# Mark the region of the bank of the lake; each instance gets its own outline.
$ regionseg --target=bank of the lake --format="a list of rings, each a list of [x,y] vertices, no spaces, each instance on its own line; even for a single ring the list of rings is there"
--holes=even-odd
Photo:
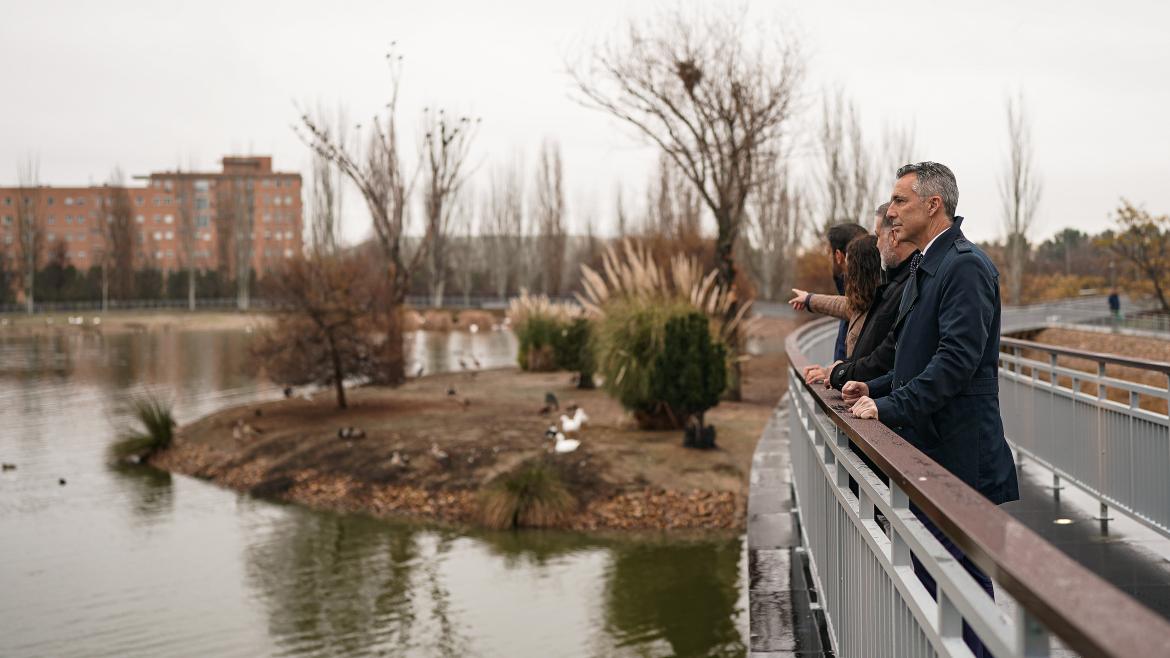
[[[270,320],[271,315],[261,312],[249,312],[209,310],[190,311],[177,309],[155,310],[135,309],[129,310],[58,312],[32,314],[6,314],[0,317],[0,335],[19,336],[47,336],[77,334],[110,334],[181,331],[251,331],[264,327]]]
[[[151,459],[155,466],[213,481],[228,488],[326,510],[363,513],[382,518],[422,519],[457,524],[477,524],[481,488],[493,479],[532,459],[552,460],[579,505],[562,527],[575,530],[743,530],[751,453],[776,400],[722,403],[706,415],[718,429],[718,450],[700,451],[681,447],[681,432],[638,431],[617,403],[598,390],[577,390],[567,373],[527,373],[511,368],[423,376],[398,388],[364,387],[349,391],[350,409],[338,411],[330,391],[322,391],[309,400],[299,398],[241,406],[216,413],[182,428],[173,447]],[[554,456],[543,432],[557,417],[539,415],[547,391],[557,396],[563,406],[576,401],[591,417],[576,452]],[[772,362],[760,361],[758,369],[748,366],[748,388],[775,391]],[[360,427],[365,437],[349,440],[337,436],[340,427]]]

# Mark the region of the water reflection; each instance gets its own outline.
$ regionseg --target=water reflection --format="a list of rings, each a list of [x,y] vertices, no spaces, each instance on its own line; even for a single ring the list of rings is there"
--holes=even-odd
[[[746,614],[737,596],[741,541],[723,539],[679,545],[599,538],[563,532],[488,533],[429,528],[328,514],[258,500],[148,468],[108,467],[107,449],[124,417],[125,399],[145,386],[172,397],[181,422],[224,407],[281,395],[249,365],[249,336],[240,332],[171,332],[115,335],[67,334],[35,338],[0,335],[0,457],[20,468],[0,478],[0,637],[0,656],[330,655],[467,656],[731,655],[744,653]],[[407,339],[411,357],[431,372],[459,368],[459,360],[486,368],[513,364],[516,339],[507,331],[414,335]]]
[[[619,646],[638,645],[670,650],[663,655],[692,656],[743,656],[747,651],[737,625],[744,623],[745,612],[736,608],[740,597],[739,568],[743,548],[740,539],[716,543],[664,544],[636,544],[613,547],[613,562],[607,578],[606,599],[606,627],[619,641]]]

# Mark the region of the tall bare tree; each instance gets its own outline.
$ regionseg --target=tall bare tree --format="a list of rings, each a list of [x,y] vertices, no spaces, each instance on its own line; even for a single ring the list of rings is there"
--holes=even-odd
[[[253,259],[255,220],[254,178],[249,175],[237,175],[229,180],[228,202],[230,206],[232,224],[233,246],[232,254],[237,292],[237,309],[246,311],[250,305],[250,296]]]
[[[761,183],[752,197],[749,230],[750,239],[756,250],[755,268],[763,297],[772,300],[791,278],[795,257],[804,223],[805,203],[797,186],[792,183],[786,161],[770,163],[760,175]]]
[[[454,198],[452,221],[452,233],[454,237],[456,258],[452,269],[465,305],[469,305],[476,274],[483,265],[485,239],[476,233],[475,216],[473,205],[474,194],[466,187]]]
[[[1029,250],[1028,240],[1035,220],[1035,214],[1042,194],[1042,183],[1035,169],[1031,137],[1031,125],[1022,94],[1015,98],[1009,97],[1006,104],[1009,142],[1009,151],[1005,171],[1000,183],[1001,199],[1006,240],[1008,297],[1011,304],[1018,305],[1020,301],[1023,277]]]
[[[571,72],[586,103],[605,111],[631,125],[670,156],[686,176],[714,216],[717,229],[715,251],[719,282],[732,290],[736,277],[735,253],[757,162],[778,148],[792,117],[803,68],[799,49],[786,37],[750,31],[745,11],[698,10],[693,17],[678,10],[660,15],[657,23],[643,24],[632,20],[622,39],[598,47],[587,63]],[[740,377],[735,376],[730,395],[738,398]],[[738,314],[739,302],[730,303],[729,318]],[[729,337],[738,344],[738,334]]]
[[[30,155],[17,164],[18,192],[16,218],[16,236],[20,260],[19,279],[24,292],[27,313],[32,314],[35,310],[35,280],[43,246],[43,230],[40,220],[40,203],[39,160]]]
[[[375,116],[367,130],[360,129],[352,145],[340,141],[336,135],[307,114],[302,115],[298,135],[312,149],[335,164],[355,186],[366,202],[389,281],[383,326],[386,333],[380,362],[386,365],[384,373],[376,379],[377,383],[397,385],[405,381],[401,309],[409,290],[412,275],[424,261],[433,238],[429,225],[413,254],[408,253],[406,231],[409,221],[409,202],[418,175],[409,175],[401,160],[401,139],[396,126],[396,116],[403,57],[392,50],[387,56],[390,70],[389,101],[382,116]]]
[[[342,231],[341,223],[344,204],[344,189],[341,170],[332,161],[314,149],[312,156],[311,169],[312,175],[310,241],[314,250],[324,253],[332,253],[339,243]],[[347,139],[347,122],[342,111],[338,110],[335,120],[331,120],[323,109],[318,109],[316,123],[326,134],[327,138],[340,144],[345,144]]]
[[[125,301],[133,296],[134,280],[135,248],[134,210],[129,190],[126,186],[125,177],[120,168],[115,168],[110,176],[102,203],[99,219],[102,228],[103,244],[101,259],[103,286],[103,311],[108,309],[111,296]]]
[[[877,187],[879,178],[877,160],[871,153],[864,138],[859,113],[854,102],[846,99],[843,93],[839,90],[831,94],[826,94],[823,100],[821,122],[818,137],[820,155],[822,159],[820,177],[822,188],[821,210],[822,220],[820,229],[824,231],[833,224],[843,222],[864,222],[878,195]]]
[[[480,120],[467,117],[448,117],[443,109],[435,111],[428,109],[423,111],[421,149],[424,155],[423,184],[424,210],[430,242],[428,267],[430,280],[432,306],[442,307],[448,268],[448,248],[455,197],[466,179],[468,155]]]
[[[486,232],[490,240],[492,278],[497,296],[504,297],[508,292],[510,282],[514,282],[517,288],[525,285],[522,250],[523,244],[523,199],[521,171],[519,161],[511,165],[494,169],[491,175],[487,202],[485,210]]]
[[[562,161],[559,143],[551,140],[544,140],[538,157],[535,186],[535,221],[537,225],[539,243],[541,288],[545,294],[557,295],[563,292],[563,276],[565,265],[566,235]]]
[[[181,167],[176,169],[176,174],[173,178],[173,187],[172,191],[176,213],[176,230],[179,240],[179,251],[180,263],[186,272],[188,309],[193,312],[196,308],[196,252],[198,244],[198,232],[194,180],[183,172]]]

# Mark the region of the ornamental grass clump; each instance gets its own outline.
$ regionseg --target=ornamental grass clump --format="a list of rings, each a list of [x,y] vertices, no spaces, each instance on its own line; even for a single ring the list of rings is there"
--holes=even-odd
[[[583,265],[582,272],[585,292],[577,297],[594,325],[594,356],[607,392],[632,413],[641,429],[681,428],[696,412],[694,402],[667,395],[689,387],[718,388],[716,399],[726,387],[728,374],[737,358],[733,338],[745,330],[750,302],[736,303],[735,291],[719,286],[715,270],[705,274],[696,260],[679,255],[672,259],[668,268],[661,267],[643,245],[627,239],[619,249],[610,246],[604,255],[601,273]],[[667,345],[667,327],[674,320],[685,321],[687,328],[686,345],[700,345],[692,334],[696,327],[706,327],[711,345],[696,347],[682,359],[708,359],[700,363],[675,363],[675,354],[664,360],[663,355],[675,349]],[[712,370],[722,367],[722,380],[713,379]]]
[[[171,404],[150,394],[134,398],[130,403],[131,415],[137,426],[129,429],[124,433],[121,439],[112,445],[111,454],[115,459],[139,462],[143,461],[153,454],[169,447],[174,437],[174,431],[177,425],[173,415]]]
[[[497,478],[489,484],[480,496],[480,520],[488,527],[499,529],[555,527],[563,525],[577,508],[577,500],[567,489],[562,479],[552,467],[542,461],[530,461]]]
[[[592,358],[587,347],[589,343],[589,325],[584,321],[583,310],[577,305],[550,301],[546,295],[531,295],[525,290],[509,304],[508,317],[518,341],[518,363],[521,368],[528,371],[572,370],[578,373],[582,387],[592,387]]]

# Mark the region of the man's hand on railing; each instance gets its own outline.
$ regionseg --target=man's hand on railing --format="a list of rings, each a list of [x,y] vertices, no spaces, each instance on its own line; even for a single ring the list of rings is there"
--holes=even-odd
[[[863,396],[855,403],[850,410],[855,417],[862,419],[878,419],[878,413],[875,401],[867,396]]]
[[[804,380],[807,385],[811,385],[825,382],[828,376],[826,369],[818,365],[809,365],[804,368],[803,372]]]
[[[848,404],[852,404],[857,402],[862,398],[869,395],[869,390],[866,382],[850,381],[843,385],[841,392],[843,401]]]

